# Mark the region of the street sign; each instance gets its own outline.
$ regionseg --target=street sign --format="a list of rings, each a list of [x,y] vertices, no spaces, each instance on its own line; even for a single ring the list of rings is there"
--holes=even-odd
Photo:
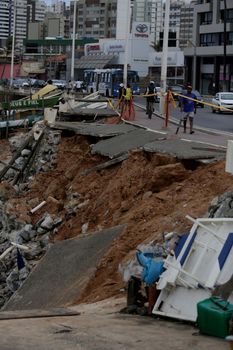
[[[12,109],[10,110],[27,109],[39,109],[47,107],[52,107],[57,104],[58,100],[59,100],[60,96],[56,96],[48,99],[26,100],[19,100],[11,101],[10,103],[4,102],[0,104],[0,105],[3,110],[7,110]]]

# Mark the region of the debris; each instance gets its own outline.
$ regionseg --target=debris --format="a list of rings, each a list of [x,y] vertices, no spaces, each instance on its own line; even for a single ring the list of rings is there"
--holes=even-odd
[[[197,311],[196,304],[202,300],[209,298],[216,285],[220,285],[231,278],[232,274],[231,270],[233,254],[232,256],[233,236],[232,230],[233,228],[233,218],[211,219],[199,219],[195,220],[187,216],[194,224],[190,232],[176,249],[174,255],[169,255],[164,262],[165,271],[161,275],[156,288],[161,291],[153,310],[154,314],[195,322],[197,317]]]
[[[36,211],[43,207],[46,203],[46,201],[42,201],[41,203],[32,209],[30,210],[31,214],[35,213]]]

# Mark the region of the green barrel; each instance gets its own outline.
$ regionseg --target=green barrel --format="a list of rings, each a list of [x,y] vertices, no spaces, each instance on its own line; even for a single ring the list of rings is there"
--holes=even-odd
[[[199,329],[201,333],[218,337],[225,338],[229,333],[229,320],[231,319],[233,312],[233,305],[228,302],[217,297],[212,297],[202,301],[197,304],[197,322]]]

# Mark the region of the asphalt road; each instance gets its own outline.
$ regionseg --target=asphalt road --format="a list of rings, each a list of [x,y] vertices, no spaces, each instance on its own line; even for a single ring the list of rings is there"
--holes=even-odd
[[[212,113],[211,108],[207,106],[203,107],[205,108],[197,108],[197,112],[195,116],[194,125],[196,126],[218,130],[220,131],[231,132],[233,133],[233,114],[231,113],[222,113],[220,114]],[[181,113],[179,107],[175,108],[174,109],[171,105],[170,109],[170,113],[172,117],[179,120],[181,115]],[[146,99],[142,97],[135,97],[135,102],[145,106],[146,104]],[[159,111],[159,105],[157,102],[155,105],[155,109]],[[210,99],[205,102],[211,103]]]

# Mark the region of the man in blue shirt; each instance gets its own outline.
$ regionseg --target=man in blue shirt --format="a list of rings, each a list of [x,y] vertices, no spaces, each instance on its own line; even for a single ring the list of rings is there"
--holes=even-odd
[[[190,134],[192,134],[194,133],[193,128],[193,121],[196,107],[195,105],[195,101],[191,100],[193,99],[197,99],[196,95],[193,93],[192,92],[192,87],[193,86],[189,85],[187,87],[187,93],[183,95],[187,97],[188,98],[182,97],[181,100],[181,109],[183,113],[184,132],[185,134],[186,132],[187,119],[189,119],[190,129]]]

